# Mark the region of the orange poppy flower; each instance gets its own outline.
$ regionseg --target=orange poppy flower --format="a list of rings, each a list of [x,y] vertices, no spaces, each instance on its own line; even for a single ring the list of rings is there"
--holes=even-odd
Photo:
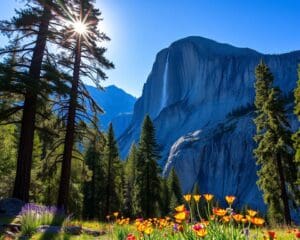
[[[257,211],[256,211],[249,209],[248,211],[247,209],[247,213],[248,213],[250,217],[255,217],[257,215]]]
[[[235,214],[234,216],[233,214],[233,219],[237,222],[241,222],[244,217],[242,216],[244,215],[239,214]]]
[[[261,218],[255,217],[251,219],[251,223],[257,226],[262,226],[265,222],[265,220]]]
[[[207,234],[207,230],[204,228],[201,229],[197,231],[196,230],[196,234],[197,236],[202,238],[206,236]]]
[[[247,218],[243,218],[242,217],[241,222],[244,224],[248,222]]]
[[[195,201],[196,202],[198,203],[200,201],[201,195],[197,194],[192,196],[194,197],[193,198]]]
[[[176,213],[174,217],[177,221],[183,221],[187,218],[187,214],[184,210],[183,212]]]
[[[186,202],[190,202],[191,200],[191,194],[187,194],[182,197],[184,198]]]
[[[252,218],[250,215],[246,215],[247,222],[248,220],[250,222]]]
[[[231,218],[229,217],[231,216],[223,216],[222,218],[223,222],[227,223],[228,222],[229,222]]]
[[[207,227],[209,225],[209,221],[202,220],[201,223],[205,226]]]
[[[213,208],[213,213],[218,216],[225,216],[227,212],[225,209],[219,208]]]
[[[228,204],[231,205],[232,205],[236,198],[235,196],[226,196],[225,198]]]
[[[182,205],[180,205],[175,208],[176,212],[181,212],[185,211],[185,207],[182,203]]]
[[[117,218],[119,214],[118,212],[114,212],[113,214],[115,218],[116,217]]]
[[[146,227],[144,224],[140,224],[138,225],[137,226],[137,230],[140,232],[144,232]]]
[[[207,202],[208,200],[208,202],[211,201],[213,199],[214,195],[210,194],[205,194],[203,195]]]

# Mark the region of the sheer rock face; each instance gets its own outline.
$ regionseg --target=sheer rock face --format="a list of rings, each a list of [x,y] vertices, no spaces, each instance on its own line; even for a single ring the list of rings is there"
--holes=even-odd
[[[254,113],[250,112],[240,116],[231,117],[211,127],[207,127],[181,137],[173,144],[166,164],[164,168],[164,174],[168,173],[173,166],[176,169],[184,192],[190,192],[194,183],[197,182],[200,188],[202,193],[214,193],[217,199],[222,200],[227,195],[232,195],[237,196],[236,206],[241,207],[248,205],[249,207],[263,211],[266,209],[263,203],[262,194],[259,190],[256,184],[257,178],[256,172],[258,168],[253,157],[253,149],[256,145],[252,138],[255,133],[255,126],[253,122]],[[291,125],[295,130],[297,123],[295,116],[290,116]]]
[[[158,53],[151,72],[144,87],[142,96],[135,104],[132,121],[129,127],[119,139],[122,158],[126,156],[133,141],[137,142],[139,137],[141,125],[145,115],[149,114],[154,121],[157,133],[157,139],[161,147],[162,155],[161,163],[166,174],[173,165],[179,175],[184,191],[189,191],[196,180],[200,183],[201,192],[207,191],[222,196],[226,194],[236,194],[247,202],[259,202],[257,206],[262,208],[261,197],[255,184],[256,180],[256,168],[252,153],[254,127],[251,114],[245,114],[230,120],[235,127],[221,133],[218,124],[229,125],[227,118],[229,113],[242,106],[254,103],[254,93],[255,68],[258,63],[262,59],[268,64],[275,77],[275,84],[281,87],[285,94],[290,93],[296,85],[297,73],[297,65],[300,61],[300,51],[277,55],[265,55],[246,48],[237,48],[227,44],[221,44],[211,40],[199,37],[190,37],[175,42],[168,48]]]

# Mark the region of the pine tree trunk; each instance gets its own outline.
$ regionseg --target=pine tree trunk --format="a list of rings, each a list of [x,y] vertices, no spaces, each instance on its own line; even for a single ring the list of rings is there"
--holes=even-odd
[[[93,173],[92,178],[92,184],[91,182],[92,187],[91,202],[91,206],[89,215],[90,219],[94,219],[96,216],[95,209],[97,209],[96,206],[96,202],[95,195],[96,187],[95,183],[96,179],[95,176],[96,168],[95,163],[95,159],[93,156],[92,169]],[[92,154],[95,154],[96,150],[95,148],[93,149],[94,153]],[[96,142],[95,140],[94,145],[95,147]]]
[[[150,205],[149,200],[150,187],[149,180],[149,165],[147,164],[149,164],[147,161],[146,165],[147,163],[146,172],[147,176],[146,189],[146,216],[147,218],[151,217],[149,216],[150,214],[149,203]]]
[[[17,163],[17,167],[15,180],[13,193],[13,197],[28,202],[29,200],[30,181],[31,177],[32,157],[34,137],[36,115],[37,99],[37,92],[27,88],[23,108],[23,113],[21,123],[21,127]],[[46,47],[47,36],[51,14],[49,10],[46,7],[43,14],[35,47],[33,53],[32,59],[29,71],[29,74],[32,81],[39,81],[45,47]]]
[[[71,171],[71,164],[72,154],[74,142],[76,114],[77,100],[79,81],[80,68],[81,58],[81,38],[78,34],[76,46],[74,69],[73,74],[73,79],[68,110],[68,114],[66,132],[64,144],[64,149],[62,162],[60,182],[57,205],[58,207],[64,209],[66,212],[68,209],[68,199],[70,183]]]
[[[110,201],[111,195],[110,197],[111,193],[111,174],[112,162],[111,158],[113,157],[109,156],[108,163],[108,175],[107,182],[106,195],[107,193],[106,198],[106,215],[109,215],[110,213]],[[108,154],[111,155],[111,153]]]
[[[285,223],[288,225],[292,224],[291,223],[291,218],[289,206],[288,199],[288,197],[285,184],[285,177],[283,172],[283,168],[281,160],[281,155],[279,154],[278,153],[276,157],[277,161],[278,173],[279,173],[280,181],[281,195],[284,207],[284,211]]]

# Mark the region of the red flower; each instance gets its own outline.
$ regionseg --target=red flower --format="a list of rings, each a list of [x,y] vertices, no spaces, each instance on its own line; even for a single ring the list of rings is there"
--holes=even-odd
[[[273,231],[268,231],[269,240],[270,239],[272,240],[275,239],[276,235],[277,234]]]
[[[193,226],[193,230],[198,231],[199,231],[199,230],[204,228],[202,224],[196,224]]]
[[[295,236],[297,237],[295,238],[300,238],[300,231],[299,231],[297,232],[296,232]]]
[[[136,240],[136,237],[132,234],[128,234],[126,238],[126,240]]]

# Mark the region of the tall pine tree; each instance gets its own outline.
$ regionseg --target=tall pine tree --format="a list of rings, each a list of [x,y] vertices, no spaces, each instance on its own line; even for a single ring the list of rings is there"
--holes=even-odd
[[[17,166],[14,186],[13,197],[18,198],[25,201],[29,201],[29,191],[31,179],[32,158],[34,146],[35,129],[38,129],[37,122],[37,116],[43,116],[39,109],[49,100],[49,94],[61,93],[66,91],[67,87],[62,87],[64,81],[55,67],[55,64],[58,60],[55,54],[51,53],[51,49],[47,48],[47,44],[50,40],[54,44],[59,37],[59,31],[56,23],[63,20],[62,16],[59,14],[61,10],[60,6],[61,0],[27,0],[26,8],[16,11],[16,15],[9,21],[4,20],[0,22],[0,29],[3,34],[7,35],[10,40],[10,44],[6,47],[0,50],[0,55],[13,55],[13,61],[5,61],[1,62],[0,71],[1,78],[0,85],[1,99],[4,92],[6,96],[15,98],[15,106],[0,112],[0,120],[4,119],[7,123],[7,118],[13,115],[18,115],[17,121],[21,122],[21,127],[19,137],[18,146]],[[21,117],[17,114],[21,111]]]
[[[157,163],[157,161],[159,158],[155,136],[155,130],[152,122],[149,116],[147,115],[144,120],[139,146],[138,156],[136,168],[136,173],[135,190],[136,192],[135,197],[135,201],[136,211],[144,217],[146,218],[155,216],[157,209],[159,209],[160,187],[160,169]]]
[[[134,189],[134,185],[136,177],[136,167],[138,154],[138,150],[135,144],[134,143],[131,147],[129,155],[125,163],[124,172],[125,172],[124,195],[124,206],[123,210],[125,215],[128,216],[135,216],[133,202]]]
[[[161,182],[161,191],[160,202],[160,206],[161,216],[167,216],[171,211],[171,204],[170,206],[171,201],[171,197],[170,190],[169,188],[167,179],[162,179]]]
[[[294,173],[295,166],[292,159],[293,150],[291,140],[291,136],[290,127],[288,123],[280,90],[273,87],[273,76],[267,65],[262,62],[256,67],[256,81],[255,86],[256,94],[255,103],[257,115],[255,119],[256,129],[256,134],[254,138],[257,143],[257,147],[254,152],[258,164],[260,168],[258,171],[258,179],[257,184],[263,192],[264,200],[268,207],[268,214],[269,220],[275,223],[285,221],[286,224],[291,224],[291,219],[289,203],[290,197],[287,187],[291,185],[291,189],[295,189],[293,185]]]
[[[300,145],[300,127],[293,135],[294,147],[296,151],[295,154],[295,161],[297,165],[298,173],[297,180],[297,184],[300,185]],[[295,101],[295,107],[294,111],[300,122],[300,65],[299,63],[298,70],[298,81],[297,86],[294,93]],[[300,201],[300,197],[299,195],[297,200]]]
[[[168,178],[168,186],[170,193],[170,209],[173,210],[174,210],[174,208],[183,203],[183,198],[180,184],[179,179],[177,175],[174,167],[173,167],[170,172]]]
[[[67,105],[66,130],[62,160],[60,183],[57,205],[67,210],[70,183],[72,158],[75,144],[75,136],[79,120],[85,121],[89,116],[82,116],[82,112],[86,107],[84,103],[80,104],[80,100],[86,99],[89,95],[80,77],[86,77],[93,81],[98,86],[100,86],[99,81],[106,78],[106,74],[102,71],[102,67],[108,69],[113,68],[113,64],[107,60],[104,56],[106,49],[98,46],[97,43],[110,39],[104,33],[100,32],[98,27],[101,20],[101,12],[95,6],[95,1],[89,0],[70,0],[65,7],[69,20],[65,27],[64,35],[62,37],[61,44],[66,50],[69,53],[62,57],[61,64],[66,68],[70,69],[73,73],[71,84],[71,89]],[[100,110],[96,103],[92,99],[92,105],[96,109]]]
[[[104,151],[105,176],[105,190],[103,194],[105,197],[104,204],[104,208],[105,216],[110,214],[115,211],[119,211],[121,204],[121,194],[119,191],[119,186],[122,184],[121,179],[121,168],[122,168],[119,156],[117,144],[115,138],[112,124],[110,124],[107,135]]]
[[[85,182],[83,186],[83,193],[84,197],[83,202],[83,217],[89,219],[101,218],[103,219],[104,217],[100,210],[103,209],[103,194],[105,190],[105,186],[103,186],[104,180],[104,174],[103,153],[103,149],[104,145],[102,135],[96,131],[95,131],[91,137],[92,138],[88,144],[87,151],[85,157],[85,163],[92,172],[92,176],[90,180]]]
[[[10,21],[1,21],[0,27],[3,34],[7,34],[9,37],[21,34],[18,38],[18,42],[23,41],[23,45],[16,49],[16,46],[9,46],[1,51],[2,54],[16,52],[23,54],[23,57],[18,59],[15,63],[15,71],[19,70],[25,72],[22,77],[23,86],[22,91],[24,98],[22,109],[23,111],[21,121],[21,125],[17,163],[17,168],[13,193],[13,197],[29,202],[30,175],[31,171],[35,124],[38,100],[38,92],[41,86],[40,81],[44,54],[46,47],[47,38],[49,34],[49,26],[52,15],[49,7],[52,3],[52,1],[47,1],[44,5],[37,1],[31,1],[24,10],[18,11],[16,16]],[[31,41],[33,37],[35,40]]]

